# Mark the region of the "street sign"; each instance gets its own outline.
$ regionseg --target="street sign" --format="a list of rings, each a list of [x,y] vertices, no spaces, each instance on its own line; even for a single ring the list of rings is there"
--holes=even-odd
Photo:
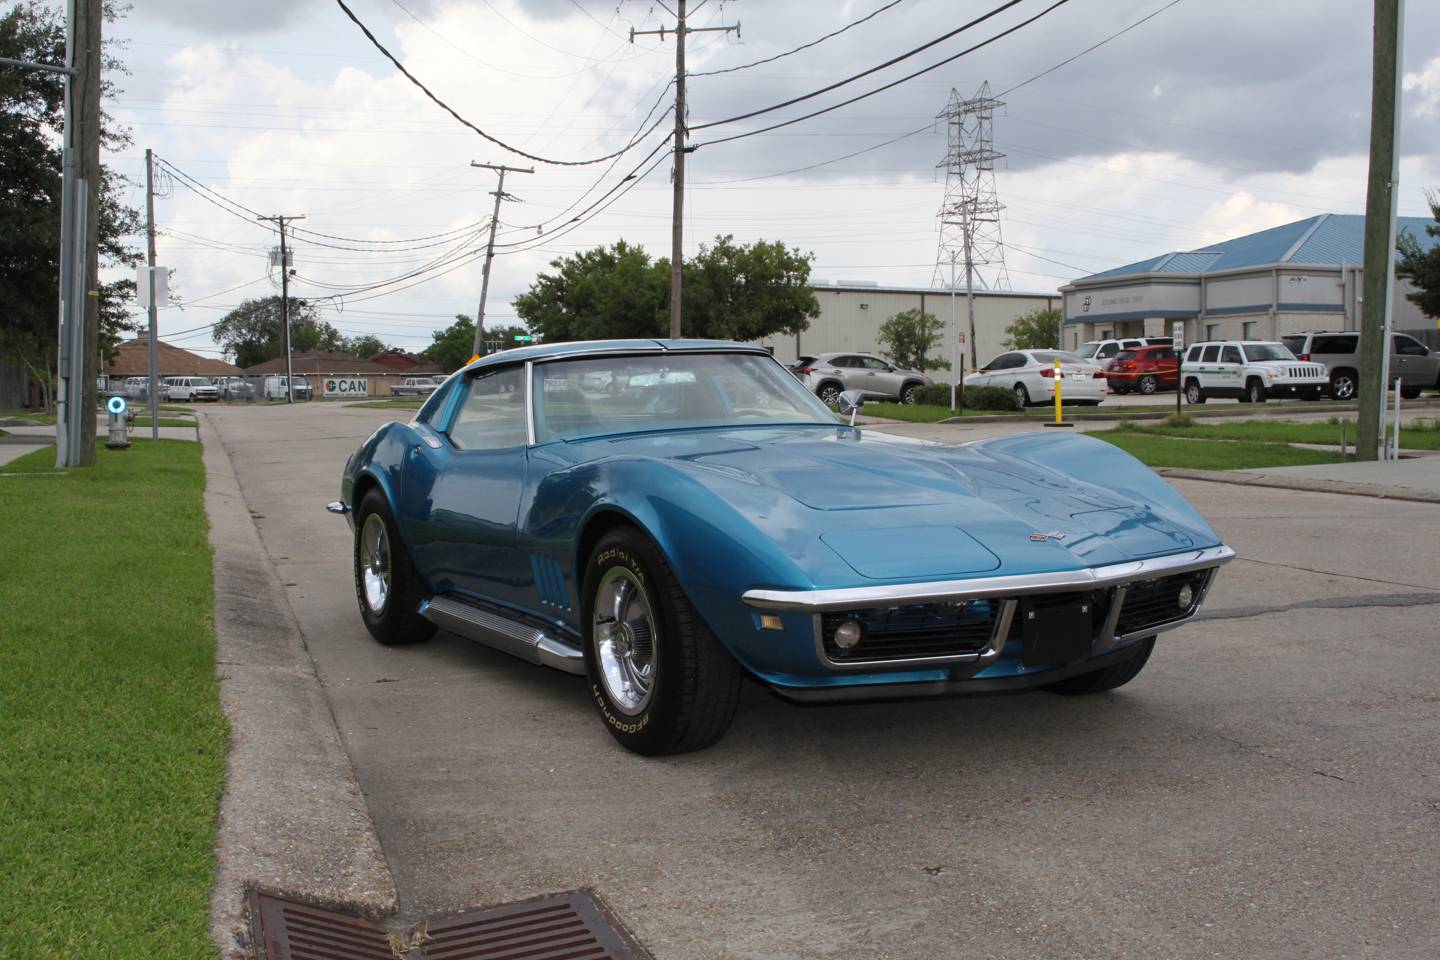
[[[324,379],[322,395],[326,397],[338,397],[369,396],[368,378],[345,378],[333,377]]]
[[[1173,341],[1173,347],[1176,351],[1180,351],[1184,349],[1184,321],[1172,321],[1171,328],[1171,334]]]
[[[513,335],[513,340],[517,342],[532,342],[535,338],[531,335]]]

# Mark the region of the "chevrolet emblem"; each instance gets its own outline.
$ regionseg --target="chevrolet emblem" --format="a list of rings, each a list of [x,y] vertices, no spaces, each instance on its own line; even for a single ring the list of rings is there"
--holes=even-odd
[[[1065,533],[1055,530],[1047,533],[1043,532],[1034,532],[1029,535],[1029,540],[1033,542],[1045,542],[1051,539],[1058,541],[1065,539]]]

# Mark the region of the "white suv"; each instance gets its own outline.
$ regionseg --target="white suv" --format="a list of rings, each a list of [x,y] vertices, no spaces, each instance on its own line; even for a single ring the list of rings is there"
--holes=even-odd
[[[1323,364],[1299,361],[1282,343],[1250,341],[1196,343],[1187,349],[1181,368],[1181,384],[1188,404],[1202,404],[1209,396],[1238,398],[1242,402],[1260,403],[1271,397],[1299,397],[1317,400],[1330,384]]]
[[[1130,350],[1150,346],[1173,346],[1173,337],[1156,337],[1110,339],[1084,342],[1074,352],[1085,360],[1103,368],[1109,360],[1114,359],[1121,350]]]

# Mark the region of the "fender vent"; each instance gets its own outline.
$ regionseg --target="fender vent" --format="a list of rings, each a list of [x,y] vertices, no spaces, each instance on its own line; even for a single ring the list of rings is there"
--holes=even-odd
[[[251,921],[263,960],[649,960],[649,954],[624,930],[601,903],[584,890],[430,918],[403,929],[347,914],[259,894],[251,895]]]

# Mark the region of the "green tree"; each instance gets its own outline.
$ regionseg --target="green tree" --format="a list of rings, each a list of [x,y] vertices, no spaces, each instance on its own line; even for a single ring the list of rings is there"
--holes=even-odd
[[[390,346],[377,336],[371,335],[363,335],[352,338],[347,338],[342,341],[341,349],[367,360],[390,349]]]
[[[59,146],[63,123],[63,83],[60,75],[0,66],[0,222],[0,357],[22,363],[45,390],[47,407],[58,355],[56,318],[59,278],[61,156]],[[34,0],[13,4],[0,17],[0,56],[33,62],[62,63],[64,55],[65,27],[62,8]],[[132,263],[139,253],[128,241],[138,230],[138,213],[124,202],[127,183],[121,176],[103,167],[99,187],[99,253],[102,270]],[[134,279],[120,279],[99,283],[99,349],[107,356],[125,332],[137,329],[128,309],[135,288]],[[101,135],[106,153],[121,151],[131,144],[128,129],[104,122]],[[110,78],[124,67],[107,52],[103,62],[102,94],[108,99],[118,92]],[[117,14],[107,3],[104,17],[112,23]]]
[[[620,241],[609,247],[601,247],[552,261],[553,273],[542,273],[527,291],[513,300],[518,316],[546,342],[577,340],[664,337],[668,329],[670,270],[668,259],[652,260],[643,248]],[[818,302],[808,286],[811,257],[777,242],[760,240],[748,245],[736,244],[732,236],[720,236],[684,265],[684,333],[687,337],[750,340],[802,331],[819,312]]]
[[[518,317],[546,342],[656,337],[663,336],[666,325],[665,309],[668,265],[663,274],[645,251],[622,240],[611,246],[580,252],[551,262],[554,273],[541,273],[528,290],[513,301]]]
[[[1397,239],[1397,249],[1401,257],[1396,266],[1396,278],[1409,281],[1417,290],[1405,296],[1429,317],[1440,318],[1440,194],[1427,190],[1426,198],[1436,223],[1425,225],[1426,234],[1434,241],[1426,251],[1418,238],[1410,233],[1401,234]]]
[[[930,313],[922,313],[917,309],[910,309],[891,316],[881,326],[877,336],[883,355],[898,367],[923,373],[933,369],[949,369],[950,363],[942,357],[930,355],[930,351],[940,345],[944,334],[945,324]]]
[[[211,332],[225,354],[239,367],[246,368],[284,355],[282,303],[279,295],[265,298],[246,300],[215,324]],[[294,353],[340,350],[345,340],[331,324],[318,318],[314,306],[303,300],[290,297],[291,348]]]
[[[777,242],[760,240],[748,245],[737,245],[729,234],[701,247],[698,255],[683,266],[683,331],[685,336],[750,342],[779,335],[794,335],[808,328],[810,319],[819,315],[819,304],[808,284],[812,257]],[[667,282],[662,310],[668,317],[669,289]],[[668,279],[668,259],[657,262]]]
[[[460,313],[453,324],[443,330],[432,331],[432,344],[421,353],[422,359],[439,366],[448,374],[465,365],[472,358],[475,327],[472,317]],[[484,332],[484,341],[503,343],[502,350],[524,345],[514,337],[530,334],[526,328],[518,325],[488,326]]]
[[[1007,337],[1001,344],[1006,350],[1045,349],[1057,349],[1061,342],[1062,314],[1058,308],[1037,308],[1019,316],[1004,329]]]

